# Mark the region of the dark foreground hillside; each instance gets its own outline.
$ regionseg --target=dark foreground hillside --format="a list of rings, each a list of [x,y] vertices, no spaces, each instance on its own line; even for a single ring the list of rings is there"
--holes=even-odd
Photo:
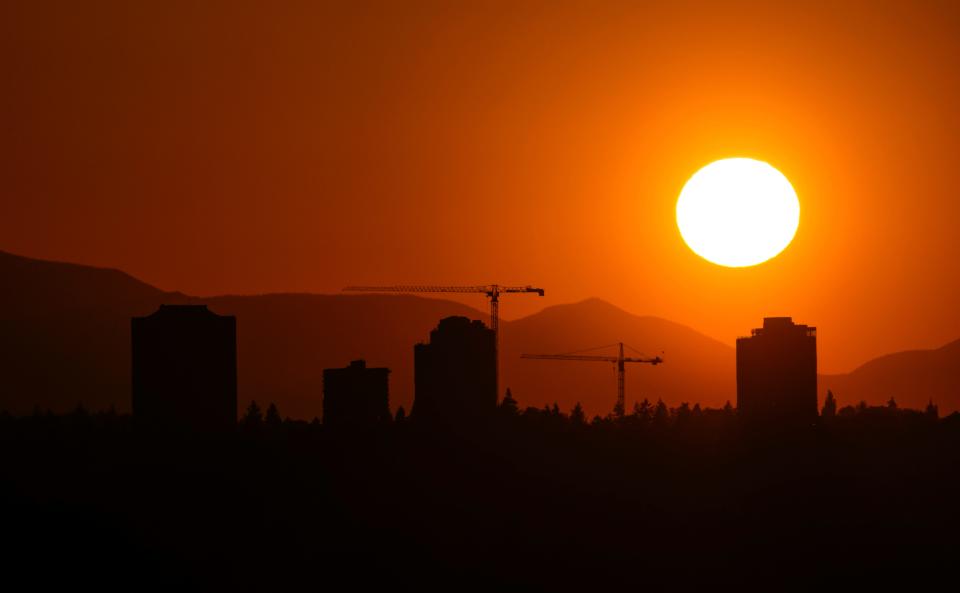
[[[139,433],[128,417],[108,415],[36,416],[0,419],[1,495],[8,517],[3,528],[5,576],[44,591],[55,585],[102,590],[359,590],[368,586],[425,590],[607,590],[622,586],[645,590],[706,588],[780,590],[904,581],[914,587],[951,574],[958,551],[960,477],[960,422],[911,412],[873,413],[868,409],[805,431],[760,435],[742,430],[731,412],[712,411],[583,423],[543,409],[502,417],[488,426],[429,431],[408,421],[360,431],[335,433],[317,424],[255,421],[220,439]]]

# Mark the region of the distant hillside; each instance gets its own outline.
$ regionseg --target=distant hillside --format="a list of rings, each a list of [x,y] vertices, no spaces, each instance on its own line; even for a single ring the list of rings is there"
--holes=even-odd
[[[275,401],[286,416],[310,418],[321,413],[322,368],[342,365],[363,356],[373,365],[384,365],[394,369],[390,380],[394,405],[412,402],[412,344],[426,339],[439,318],[454,314],[486,319],[484,313],[455,302],[402,295],[312,295],[280,294],[253,296],[200,298],[158,290],[120,271],[31,259],[0,252],[0,283],[7,288],[0,296],[0,408],[19,414],[31,412],[35,406],[56,411],[72,410],[79,402],[94,410],[114,405],[120,412],[130,410],[130,317],[152,313],[162,303],[206,303],[215,313],[238,316],[239,397],[241,409],[253,398],[261,402]]]
[[[633,315],[599,299],[591,299],[578,303],[550,307],[537,314],[507,324],[503,330],[502,341],[504,384],[510,387],[521,402],[537,406],[556,401],[565,411],[580,400],[589,413],[605,414],[612,410],[616,397],[616,376],[614,363],[519,359],[521,353],[565,353],[622,341],[649,356],[661,355],[665,362],[656,366],[636,363],[626,365],[626,395],[628,411],[633,402],[647,397],[654,403],[659,397],[672,406],[684,401],[718,408],[728,400],[735,404],[735,352],[732,348],[682,325],[656,317]],[[612,355],[617,352],[614,346],[590,353]],[[638,354],[628,350],[627,356]]]
[[[162,302],[175,303],[185,301],[184,295],[164,292],[143,283],[120,271],[29,259],[0,252],[0,333],[0,408],[16,413],[28,413],[36,406],[62,411],[83,402],[88,408],[102,408],[115,403],[120,410],[129,408],[130,374],[130,316],[150,313]]]
[[[827,390],[832,390],[840,405],[854,405],[862,399],[871,405],[883,404],[893,397],[901,407],[923,408],[931,398],[939,407],[941,413],[949,413],[960,409],[960,339],[937,349],[906,351],[887,355],[871,360],[848,374],[820,376],[819,384],[822,402]]]
[[[130,409],[130,317],[149,314],[163,303],[204,303],[217,313],[238,316],[239,402],[243,409],[251,400],[277,403],[285,415],[309,419],[321,412],[322,368],[346,365],[351,359],[364,358],[372,365],[391,368],[391,405],[409,408],[413,397],[413,344],[425,340],[440,318],[454,314],[488,321],[484,299],[477,297],[479,310],[450,301],[406,295],[338,295],[280,294],[200,298],[156,289],[120,271],[30,259],[0,252],[0,282],[6,288],[0,295],[0,408],[23,415],[37,406],[65,412],[80,403],[95,410],[113,405],[122,412]],[[630,364],[627,371],[627,405],[645,397],[675,405],[683,401],[716,407],[735,402],[735,350],[680,324],[654,317],[633,315],[603,301],[592,299],[578,303],[548,307],[540,313],[502,324],[501,349],[502,387],[510,387],[522,406],[558,403],[565,411],[580,400],[589,414],[610,412],[615,401],[616,377],[612,363],[522,360],[520,353],[565,353],[622,341],[651,356],[663,353],[664,365]],[[826,389],[833,389],[841,403],[883,403],[893,395],[902,406],[922,407],[931,396],[945,413],[960,408],[960,340],[936,350],[898,353],[874,360],[850,374],[820,377],[821,402]],[[614,354],[612,347],[600,352]]]
[[[455,302],[404,295],[325,295],[283,294],[198,298],[174,292],[163,292],[120,271],[36,260],[0,252],[0,281],[8,288],[0,297],[0,408],[27,414],[37,406],[64,412],[80,403],[94,410],[112,405],[123,412],[129,409],[129,317],[148,314],[164,303],[206,303],[217,313],[238,316],[239,403],[276,401],[285,415],[308,418],[321,413],[322,369],[360,358],[391,368],[391,401],[394,407],[412,403],[413,343],[426,340],[439,319],[452,314],[487,320],[487,313]],[[538,314],[503,324],[502,385],[512,387],[522,406],[558,402],[565,410],[580,400],[590,413],[606,413],[613,405],[616,383],[612,365],[519,360],[520,352],[563,352],[622,340],[653,355],[664,351],[664,366],[631,365],[627,374],[628,405],[637,397],[663,398],[671,404],[692,400],[715,406],[734,398],[732,349],[678,324],[651,317],[636,317],[596,299],[570,305],[551,307]]]

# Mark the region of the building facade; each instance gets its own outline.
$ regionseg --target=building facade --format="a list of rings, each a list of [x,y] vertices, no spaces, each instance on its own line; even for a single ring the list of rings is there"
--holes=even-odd
[[[815,422],[818,416],[817,399],[817,375],[816,328],[805,325],[795,324],[790,317],[770,317],[764,319],[763,327],[752,330],[751,336],[738,338],[736,343],[737,369],[737,402],[738,414],[747,421],[793,422],[804,425]]]
[[[148,316],[131,318],[132,353],[132,410],[137,423],[166,427],[205,430],[229,429],[235,426],[237,413],[237,378],[236,317],[216,315],[203,305],[161,305],[159,310]]]
[[[479,321],[460,316],[443,318],[430,335],[430,343],[415,345],[415,397],[411,415],[413,419],[442,421],[456,423],[468,422],[491,416],[496,411],[497,399],[496,341],[494,332]]]
[[[368,368],[364,360],[352,361],[346,368],[324,369],[323,374],[323,423],[330,425],[370,425],[391,420],[391,416],[389,407],[388,384],[389,368]]]

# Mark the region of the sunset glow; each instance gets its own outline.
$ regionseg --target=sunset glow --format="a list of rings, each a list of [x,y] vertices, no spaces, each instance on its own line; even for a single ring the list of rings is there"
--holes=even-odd
[[[743,267],[756,265],[776,256],[792,241],[799,223],[799,201],[790,183],[783,174],[765,162],[746,158],[732,158],[716,161],[704,167],[692,176],[682,190],[676,206],[677,223],[683,239],[694,252],[711,262],[728,267]]]

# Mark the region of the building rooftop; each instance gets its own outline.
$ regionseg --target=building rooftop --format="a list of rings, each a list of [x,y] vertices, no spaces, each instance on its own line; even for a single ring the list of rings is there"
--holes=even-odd
[[[791,317],[777,316],[779,317],[764,317],[763,322],[763,327],[752,329],[750,336],[741,336],[737,338],[739,340],[768,334],[777,334],[789,332],[803,332],[808,336],[816,336],[816,328],[802,324],[794,324]]]
[[[165,304],[161,304],[158,309],[145,317],[166,317],[170,316],[183,317],[190,317],[211,316],[222,317],[214,313],[208,309],[207,305],[201,304],[178,305]]]

